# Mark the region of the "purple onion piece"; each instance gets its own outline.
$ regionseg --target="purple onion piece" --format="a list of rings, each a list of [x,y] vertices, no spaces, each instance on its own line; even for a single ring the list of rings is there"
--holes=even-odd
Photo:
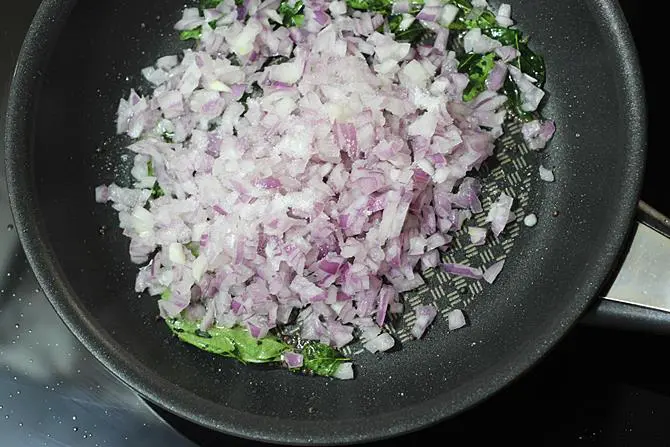
[[[481,279],[483,276],[481,269],[468,266],[460,264],[450,263],[443,263],[442,266],[443,270],[447,273],[455,275],[473,279]]]
[[[285,352],[283,355],[283,359],[286,365],[290,369],[294,369],[303,367],[303,355],[298,353],[292,352]]]
[[[438,6],[424,6],[421,10],[417,15],[416,18],[419,20],[427,22],[434,22],[437,18],[440,13],[442,8]]]

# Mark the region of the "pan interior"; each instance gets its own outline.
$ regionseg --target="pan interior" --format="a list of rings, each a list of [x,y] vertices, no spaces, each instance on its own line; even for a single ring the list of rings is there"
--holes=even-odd
[[[110,368],[150,399],[198,423],[242,436],[290,443],[358,441],[412,430],[467,408],[508,383],[547,351],[581,313],[605,279],[626,234],[637,195],[643,156],[643,101],[635,58],[617,6],[609,1],[536,2],[528,0],[511,1],[515,18],[547,61],[549,101],[543,114],[556,120],[558,132],[546,153],[528,155],[532,163],[553,167],[558,182],[549,184],[533,181],[518,217],[529,211],[540,217],[537,227],[520,227],[503,272],[495,284],[476,291],[477,300],[462,298],[447,305],[466,306],[470,326],[449,334],[443,321],[436,323],[422,342],[410,343],[390,354],[361,356],[356,380],[343,382],[291,375],[281,371],[245,366],[201,352],[175,341],[156,318],[156,300],[133,293],[136,267],[129,262],[127,241],[119,231],[115,211],[94,202],[93,188],[121,177],[129,164],[120,148],[128,142],[115,136],[115,113],[119,98],[141,83],[140,70],[183,46],[172,29],[184,2],[161,0],[103,2],[51,0],[44,3],[26,44],[17,73],[8,122],[8,154],[11,197],[22,240],[38,276],[55,307],[85,344]],[[66,22],[50,19],[68,8],[73,9]],[[41,42],[51,42],[48,53],[40,47]]]

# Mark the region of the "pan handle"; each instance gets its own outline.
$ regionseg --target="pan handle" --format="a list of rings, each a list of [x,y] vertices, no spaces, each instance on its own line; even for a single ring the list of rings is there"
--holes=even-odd
[[[670,220],[641,200],[638,207],[637,220],[631,234],[631,239],[628,250],[610,287],[605,289],[602,299],[598,300],[581,321],[588,325],[657,333],[670,334]]]

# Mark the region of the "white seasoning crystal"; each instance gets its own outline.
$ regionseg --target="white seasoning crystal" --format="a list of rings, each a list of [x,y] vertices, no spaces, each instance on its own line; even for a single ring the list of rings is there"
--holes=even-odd
[[[537,223],[537,216],[534,214],[532,213],[524,217],[524,225],[526,225],[528,227],[534,227]]]

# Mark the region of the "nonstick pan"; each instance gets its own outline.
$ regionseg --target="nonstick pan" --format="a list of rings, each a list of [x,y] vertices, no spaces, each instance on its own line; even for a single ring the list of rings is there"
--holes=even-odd
[[[456,414],[484,400],[525,372],[575,324],[619,263],[634,216],[643,171],[645,147],[645,110],[641,78],[634,47],[621,11],[615,0],[511,0],[515,18],[532,38],[534,48],[547,59],[549,99],[543,113],[557,121],[558,131],[546,153],[530,155],[529,163],[554,165],[557,182],[550,184],[534,181],[521,187],[527,194],[521,212],[531,210],[539,216],[539,225],[531,229],[517,226],[518,236],[506,246],[506,267],[493,286],[476,290],[477,300],[465,301],[469,327],[450,333],[438,322],[423,341],[405,344],[394,353],[360,358],[355,381],[335,381],[240,365],[178,343],[156,317],[156,300],[132,292],[136,267],[128,261],[128,242],[120,233],[115,212],[93,201],[93,187],[124,175],[126,168],[113,122],[119,98],[138,83],[140,70],[161,55],[172,54],[182,45],[171,30],[185,2],[179,0],[118,0],[111,2],[88,0],[44,0],[27,35],[12,84],[6,131],[8,185],[17,227],[31,265],[52,304],[76,336],[111,371],[153,403],[201,425],[240,437],[291,444],[325,443],[342,444],[380,439],[416,430]]]

